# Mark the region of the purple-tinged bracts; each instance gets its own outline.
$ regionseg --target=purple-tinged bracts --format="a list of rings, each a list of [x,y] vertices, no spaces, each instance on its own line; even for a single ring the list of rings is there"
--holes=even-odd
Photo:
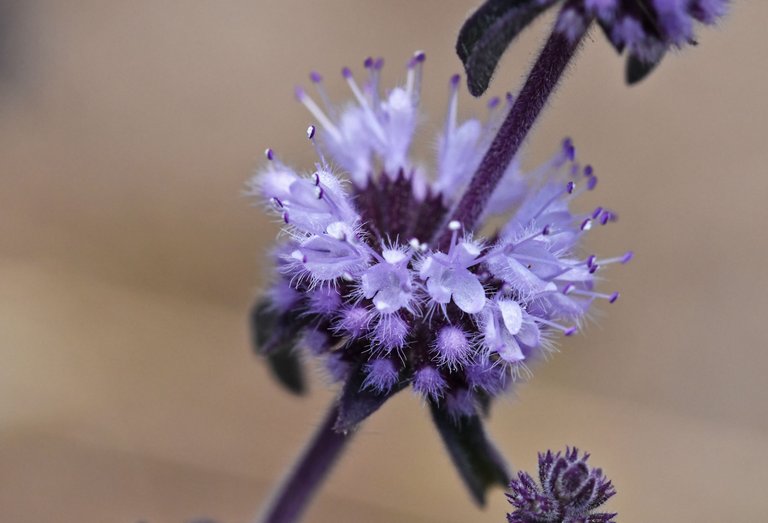
[[[579,455],[578,448],[566,449],[564,454],[559,452],[554,454],[550,451],[539,454],[539,484],[526,472],[519,472],[517,478],[510,483],[510,490],[506,497],[516,509],[506,517],[509,523],[614,523],[616,514],[595,511],[616,493],[612,483],[605,477],[600,469],[593,469],[586,464],[590,454]]]

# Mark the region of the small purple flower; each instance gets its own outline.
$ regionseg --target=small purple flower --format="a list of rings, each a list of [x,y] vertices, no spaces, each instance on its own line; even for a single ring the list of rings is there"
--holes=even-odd
[[[509,523],[615,523],[615,513],[599,513],[594,511],[616,493],[612,484],[602,473],[601,469],[593,469],[586,464],[590,454],[579,455],[577,448],[567,449],[564,454],[559,452],[554,454],[550,451],[539,454],[539,484],[527,473],[522,471],[518,473],[518,477],[510,483],[510,491],[507,495],[508,500],[516,509],[506,517]]]
[[[420,90],[424,55],[417,52],[408,64],[406,84],[383,93],[379,83],[382,60],[366,60],[367,78],[359,84],[348,68],[342,73],[354,96],[355,104],[338,106],[331,103],[318,74],[311,74],[321,104],[301,88],[298,97],[320,124],[307,130],[320,159],[307,175],[288,167],[270,148],[267,165],[253,178],[251,189],[283,223],[284,241],[277,251],[277,277],[267,295],[281,341],[303,331],[303,344],[316,356],[328,359],[327,367],[334,378],[345,381],[356,375],[360,388],[384,395],[411,383],[416,393],[454,417],[474,416],[482,405],[528,373],[528,365],[550,350],[558,332],[569,336],[577,331],[595,300],[613,302],[618,295],[598,292],[596,272],[629,257],[603,258],[582,252],[583,239],[592,229],[615,220],[615,214],[602,206],[588,212],[573,212],[572,201],[595,188],[596,180],[592,167],[579,164],[570,139],[541,166],[525,174],[515,162],[508,168],[483,217],[502,217],[502,225],[485,240],[476,236],[483,223],[466,230],[461,222],[449,220],[449,208],[459,200],[513,99],[490,101],[488,120],[457,121],[458,77],[450,78],[448,113],[440,134],[434,177],[412,159],[409,152],[420,116]]]

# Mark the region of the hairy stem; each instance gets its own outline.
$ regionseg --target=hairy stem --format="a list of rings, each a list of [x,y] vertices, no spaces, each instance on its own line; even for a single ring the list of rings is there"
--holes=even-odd
[[[257,521],[261,523],[292,523],[298,521],[314,495],[352,437],[353,431],[345,434],[335,432],[333,428],[339,413],[338,408],[338,403],[335,401],[322,423],[289,474],[270,501],[266,509]]]
[[[574,56],[587,30],[587,25],[577,36],[569,38],[557,31],[557,21],[554,28],[532,68],[521,90],[461,199],[455,207],[450,219],[460,222],[466,231],[473,229],[491,195],[556,87],[569,62]],[[451,231],[445,227],[437,242],[438,248],[446,248],[450,241]]]

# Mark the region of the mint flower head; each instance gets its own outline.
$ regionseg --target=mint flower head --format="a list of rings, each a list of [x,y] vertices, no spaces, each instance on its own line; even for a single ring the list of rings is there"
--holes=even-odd
[[[516,509],[506,517],[509,523],[614,523],[616,514],[594,511],[617,493],[612,484],[599,469],[593,469],[586,464],[590,454],[579,455],[578,448],[569,448],[563,453],[559,452],[554,454],[550,451],[539,454],[539,484],[527,473],[522,471],[518,473],[518,477],[510,483],[510,490],[506,497]]]
[[[463,25],[455,47],[466,69],[470,91],[477,97],[485,91],[501,56],[515,37],[540,14],[557,4],[562,6],[554,30],[574,44],[583,37],[592,21],[596,21],[617,52],[627,54],[626,78],[628,83],[638,82],[651,72],[671,48],[681,48],[689,44],[695,44],[694,26],[696,22],[713,26],[727,11],[729,0],[486,0]]]
[[[578,162],[573,144],[568,139],[545,163],[526,173],[514,162],[506,169],[497,190],[488,198],[478,223],[468,224],[452,218],[452,213],[481,162],[514,98],[490,100],[487,119],[457,120],[459,77],[450,78],[447,115],[437,138],[437,156],[432,171],[412,159],[410,149],[421,116],[419,108],[424,53],[418,53],[408,62],[406,83],[383,93],[379,81],[382,60],[365,60],[366,79],[360,83],[346,67],[342,73],[355,99],[342,107],[331,103],[318,73],[311,74],[319,102],[300,88],[296,96],[320,125],[307,131],[319,159],[311,171],[302,174],[267,149],[267,163],[254,177],[249,188],[282,223],[283,238],[272,254],[277,269],[271,286],[253,312],[257,346],[268,357],[277,376],[296,393],[304,389],[296,353],[299,349],[322,360],[332,379],[343,383],[335,429],[343,433],[353,428],[392,395],[409,385],[428,404],[455,460],[460,458],[463,446],[472,444],[474,453],[485,453],[471,468],[492,470],[479,481],[464,475],[477,497],[482,497],[483,482],[506,482],[506,474],[493,448],[484,439],[478,416],[486,411],[491,399],[508,389],[529,372],[529,366],[551,352],[558,337],[577,334],[595,301],[615,302],[619,294],[596,289],[606,268],[629,261],[633,253],[607,258],[584,251],[583,241],[590,231],[616,221],[616,213],[602,205],[586,212],[574,210],[575,201],[598,184],[592,167]],[[451,437],[452,426],[476,434],[473,442]],[[493,217],[500,225],[486,236],[480,233],[484,222]]]

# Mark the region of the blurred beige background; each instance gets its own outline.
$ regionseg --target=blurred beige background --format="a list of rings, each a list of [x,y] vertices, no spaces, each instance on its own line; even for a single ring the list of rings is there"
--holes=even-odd
[[[336,74],[342,65],[359,66],[367,53],[384,55],[388,82],[404,78],[402,66],[415,48],[427,50],[425,93],[428,132],[441,122],[448,76],[461,69],[451,45],[473,1],[264,1],[10,2],[0,2],[0,479],[0,519],[5,522],[180,522],[205,514],[226,523],[247,522],[311,432],[334,393],[315,372],[310,398],[298,399],[282,393],[248,349],[245,319],[248,305],[267,273],[264,253],[273,240],[276,227],[240,193],[267,145],[295,164],[308,167],[313,158],[303,136],[309,117],[293,99],[291,88],[313,68],[326,73],[336,100],[348,96]],[[606,203],[620,212],[621,222],[590,237],[594,249],[608,254],[634,248],[637,259],[609,276],[624,297],[583,335],[573,339],[511,399],[497,403],[489,430],[515,466],[531,469],[538,450],[572,444],[589,449],[620,490],[611,504],[623,522],[765,522],[768,473],[768,353],[766,349],[768,146],[768,41],[765,37],[768,2],[734,2],[732,15],[717,29],[699,30],[700,46],[669,57],[645,83],[629,89],[622,82],[623,63],[596,31],[530,139],[528,157],[544,158],[566,133],[574,137],[581,157],[594,164],[601,181],[591,203]],[[482,513],[471,505],[420,403],[404,392],[367,423],[310,511],[306,521],[502,522],[507,504],[498,489]],[[492,89],[499,93],[518,85],[549,22],[541,19],[505,58]],[[468,115],[482,107],[467,96],[460,101]]]

